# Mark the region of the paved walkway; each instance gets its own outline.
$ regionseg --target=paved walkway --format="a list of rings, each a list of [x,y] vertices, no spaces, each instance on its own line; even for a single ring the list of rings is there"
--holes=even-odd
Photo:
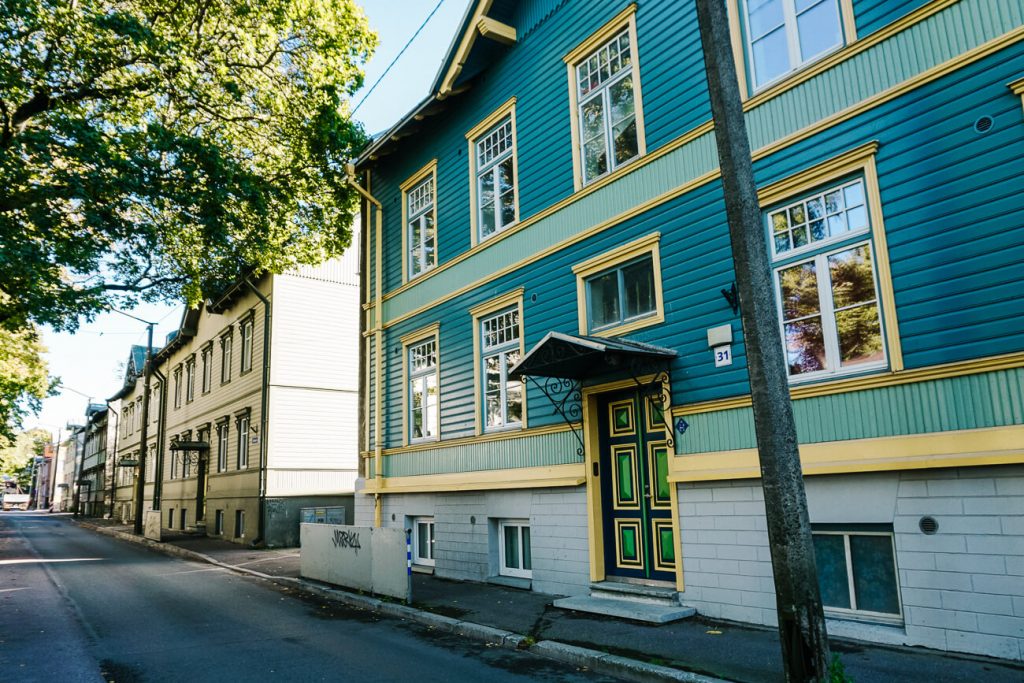
[[[414,609],[456,620],[526,636],[515,641],[520,645],[543,649],[561,644],[579,647],[579,664],[601,669],[587,658],[586,651],[622,656],[604,658],[618,662],[621,657],[656,666],[638,669],[634,680],[666,679],[699,680],[699,675],[747,683],[783,681],[777,631],[695,618],[658,626],[569,612],[551,606],[555,597],[496,585],[447,580],[416,573],[413,584]],[[1024,666],[987,658],[951,655],[920,648],[896,648],[859,642],[834,640],[832,646],[855,683],[887,683],[891,681],[933,683],[972,681],[1019,683],[1024,679]],[[324,585],[300,579],[300,549],[255,550],[217,539],[181,534],[164,536],[164,551],[200,554],[205,558],[241,571],[245,570],[317,588]],[[131,527],[112,525],[101,520],[87,520],[86,524],[107,527],[109,531],[131,533]],[[556,655],[563,660],[576,649],[570,646]],[[692,674],[672,674],[671,669]],[[331,593],[348,593],[335,588]]]

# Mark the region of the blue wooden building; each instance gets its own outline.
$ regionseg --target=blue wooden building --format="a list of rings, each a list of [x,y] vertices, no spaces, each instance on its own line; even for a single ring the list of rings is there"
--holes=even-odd
[[[374,200],[364,202],[363,442],[356,523],[412,528],[417,566],[445,577],[500,582],[564,596],[583,609],[589,596],[647,596],[715,618],[773,625],[775,603],[742,333],[732,288],[734,277],[694,0],[473,0],[424,101],[367,149],[355,165],[358,179]],[[833,634],[1021,659],[1024,635],[1024,5],[1018,0],[727,0],[794,403],[822,591]]]

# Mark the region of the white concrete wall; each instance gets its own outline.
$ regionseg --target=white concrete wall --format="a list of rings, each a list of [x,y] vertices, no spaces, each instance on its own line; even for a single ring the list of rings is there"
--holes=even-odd
[[[447,578],[480,581],[498,575],[497,524],[498,519],[525,519],[530,521],[533,591],[560,595],[586,594],[589,589],[589,566],[585,488],[566,488],[454,493],[390,494],[383,497],[382,526],[407,528],[413,517],[433,517],[435,522],[435,575]],[[373,525],[373,497],[357,494],[355,498],[356,524]]]
[[[892,644],[912,645],[1024,660],[1024,465],[816,477],[806,479],[811,523],[892,523],[894,531],[904,626],[887,626],[829,619],[830,633]],[[690,483],[679,487],[679,510],[682,531],[681,546],[686,587],[682,600],[706,616],[767,625],[776,625],[774,587],[760,481]],[[940,524],[936,535],[924,535],[918,527],[921,516],[932,515]]]

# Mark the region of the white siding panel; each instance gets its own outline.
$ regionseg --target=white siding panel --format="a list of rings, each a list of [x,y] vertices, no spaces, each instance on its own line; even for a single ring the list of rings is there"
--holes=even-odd
[[[352,238],[350,246],[342,256],[317,265],[311,265],[299,266],[288,274],[299,277],[317,280],[323,280],[343,284],[347,284],[359,287],[359,247],[360,233],[358,216],[356,216],[352,228]]]
[[[267,477],[268,497],[350,494],[354,491],[357,474],[354,470],[350,471],[345,470],[331,471],[320,470],[308,471],[282,470],[268,470]]]
[[[270,390],[269,417],[268,467],[272,469],[297,470],[356,470],[358,458],[357,429],[357,393],[271,386]]]
[[[359,323],[359,287],[289,275],[275,276],[272,332],[271,383],[277,385],[353,390],[358,389]]]

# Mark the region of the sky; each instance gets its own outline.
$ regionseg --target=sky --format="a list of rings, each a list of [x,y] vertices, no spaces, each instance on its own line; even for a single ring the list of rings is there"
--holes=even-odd
[[[365,68],[365,86],[352,98],[353,106],[357,105],[437,6],[437,11],[385,77],[359,107],[355,116],[372,135],[385,131],[424,98],[470,0],[439,0],[415,0],[355,0],[364,8],[372,28],[378,33],[379,45],[375,54]],[[83,322],[75,333],[58,333],[46,327],[42,332],[51,374],[60,378],[59,394],[44,401],[40,414],[25,421],[25,428],[42,427],[56,436],[70,424],[82,424],[88,401],[101,403],[119,390],[131,344],[146,344],[146,324],[117,313],[106,313],[89,322]],[[177,329],[184,306],[169,304],[148,304],[125,312],[155,324],[154,347],[160,347],[167,334]]]

